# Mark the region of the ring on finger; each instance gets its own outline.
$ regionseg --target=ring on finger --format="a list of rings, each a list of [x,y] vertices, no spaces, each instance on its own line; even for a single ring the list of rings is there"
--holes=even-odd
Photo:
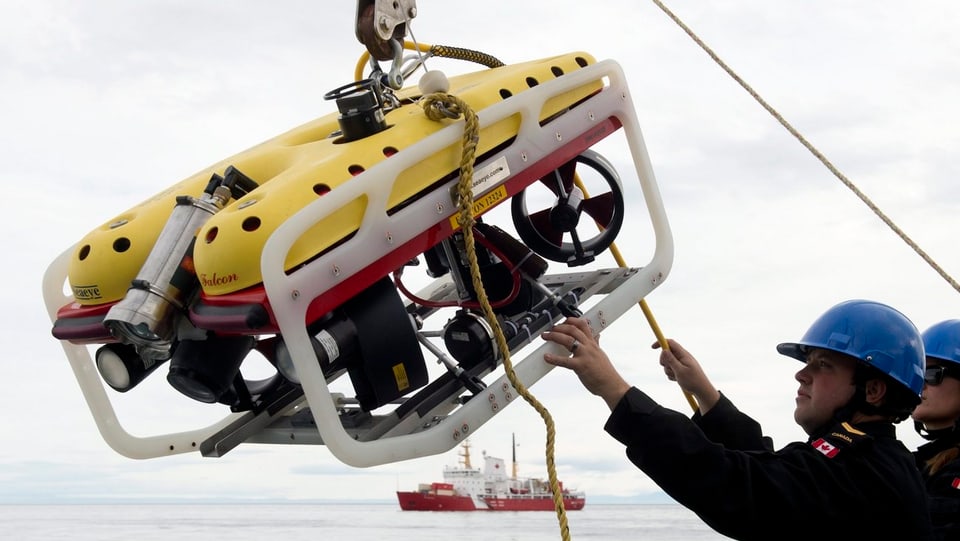
[[[574,340],[571,345],[570,344],[569,350],[572,354],[576,354],[577,351],[580,346],[580,344],[579,340],[575,339]]]

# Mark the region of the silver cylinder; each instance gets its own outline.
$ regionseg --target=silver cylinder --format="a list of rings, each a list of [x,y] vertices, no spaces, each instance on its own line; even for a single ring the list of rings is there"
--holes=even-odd
[[[109,310],[103,323],[119,341],[135,346],[144,359],[167,359],[178,322],[177,314],[185,312],[188,299],[196,290],[198,283],[192,263],[192,255],[196,234],[204,223],[230,199],[230,189],[219,185],[212,193],[204,193],[200,199],[189,196],[177,196],[176,205],[150,253],[123,299]]]

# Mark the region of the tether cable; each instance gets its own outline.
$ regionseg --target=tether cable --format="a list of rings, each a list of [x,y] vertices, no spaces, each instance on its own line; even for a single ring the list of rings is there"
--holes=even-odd
[[[645,299],[641,298],[639,302],[639,306],[656,338],[661,347],[665,351],[670,351],[669,345]],[[617,264],[622,268],[628,267],[615,243],[611,242],[609,249]],[[691,393],[683,389],[681,389],[686,400],[694,412],[699,411],[698,403]],[[583,194],[584,199],[589,199],[590,196],[579,176],[575,172],[574,177],[575,185],[580,189]],[[598,228],[602,229],[601,225],[597,223]]]
[[[497,58],[489,54],[470,49],[441,45],[432,45],[424,43],[418,43],[404,40],[402,44],[403,49],[415,51],[419,53],[426,53],[428,57],[433,56],[473,62],[491,68],[501,67],[506,65]],[[358,81],[363,79],[363,72],[371,56],[369,51],[364,51],[355,64],[354,78]]]
[[[824,165],[865,204],[893,231],[957,291],[960,292],[960,285],[927,254],[903,231],[888,217],[855,185],[841,172],[816,148],[771,106],[748,84],[737,74],[707,45],[683,22],[659,0],[651,0],[692,39],[728,74],[743,88],[788,131]]]
[[[462,139],[462,150],[459,168],[460,177],[457,188],[460,226],[464,237],[465,250],[468,260],[472,282],[486,320],[493,331],[498,348],[502,355],[505,373],[514,388],[540,415],[546,425],[546,464],[549,482],[559,524],[561,539],[569,541],[570,535],[562,494],[557,476],[554,455],[556,430],[554,422],[550,413],[530,392],[516,374],[512,361],[508,344],[485,291],[480,274],[473,231],[475,220],[473,206],[474,200],[472,190],[473,168],[479,136],[479,123],[476,113],[466,102],[455,96],[441,92],[424,95],[420,103],[429,119],[436,121],[463,116],[465,122]]]

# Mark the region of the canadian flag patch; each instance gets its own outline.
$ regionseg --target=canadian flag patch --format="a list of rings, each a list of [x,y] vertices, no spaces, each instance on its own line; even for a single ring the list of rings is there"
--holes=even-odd
[[[952,488],[956,489],[960,489],[960,478],[954,478],[951,483]]]
[[[814,441],[811,445],[818,451],[829,458],[833,458],[839,451],[837,447],[820,438]]]

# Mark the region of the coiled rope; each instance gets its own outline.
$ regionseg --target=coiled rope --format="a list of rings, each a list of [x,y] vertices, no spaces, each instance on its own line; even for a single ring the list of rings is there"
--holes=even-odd
[[[960,285],[884,213],[851,181],[840,171],[775,109],[770,105],[748,84],[735,72],[677,16],[659,0],[651,0],[669,17],[729,75],[745,90],[832,173],[864,203],[895,233],[957,291],[960,292]]]
[[[539,413],[546,426],[546,464],[549,483],[558,519],[561,537],[565,541],[569,541],[570,536],[561,489],[558,481],[554,457],[556,432],[554,422],[550,413],[530,392],[515,373],[507,341],[487,296],[481,279],[472,226],[476,223],[473,208],[474,200],[472,190],[473,168],[479,136],[479,123],[476,113],[466,102],[455,96],[441,92],[424,95],[420,103],[429,119],[436,121],[463,116],[465,122],[462,140],[462,151],[459,169],[460,177],[457,188],[460,226],[464,236],[465,249],[468,259],[472,282],[486,320],[493,331],[498,348],[503,357],[503,364],[507,377],[519,395]]]

